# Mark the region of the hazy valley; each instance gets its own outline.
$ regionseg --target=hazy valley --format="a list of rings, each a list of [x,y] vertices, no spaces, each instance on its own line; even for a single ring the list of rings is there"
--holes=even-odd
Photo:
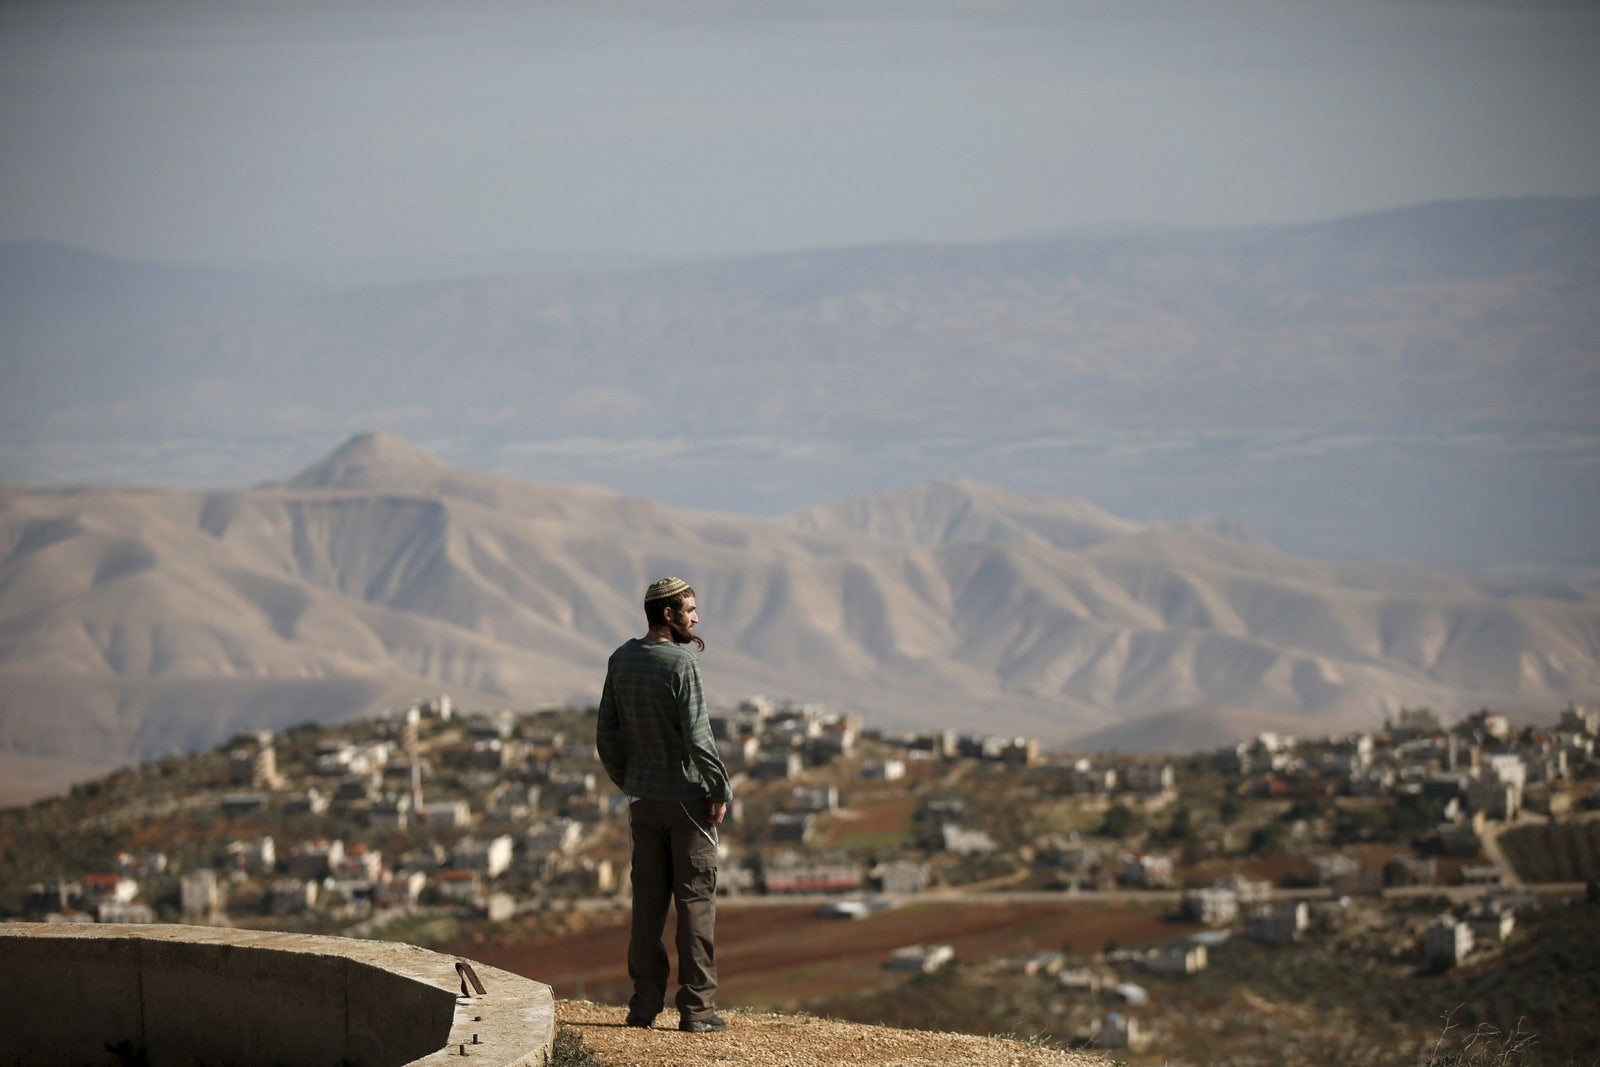
[[[246,485],[302,467],[336,440],[374,427],[394,431],[458,465],[540,483],[591,483],[683,507],[775,516],[843,496],[958,478],[1090,502],[1147,522],[1207,513],[1240,520],[1285,551],[1327,558],[1392,557],[1505,564],[1598,566],[1600,423],[1600,200],[1447,202],[1299,227],[1049,235],[989,244],[853,247],[647,268],[438,277],[345,291],[224,271],[189,272],[8,245],[0,301],[0,345],[15,375],[0,402],[0,478],[37,484]]]

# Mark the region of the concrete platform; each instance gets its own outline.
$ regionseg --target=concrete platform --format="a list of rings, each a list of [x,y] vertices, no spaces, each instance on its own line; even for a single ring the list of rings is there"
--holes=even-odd
[[[152,1066],[201,1063],[255,1067],[385,1067],[477,1064],[483,1067],[541,1067],[548,1061],[556,1022],[550,987],[498,969],[399,943],[195,926],[3,923],[0,930],[0,1063],[69,1067],[120,1063],[110,1047],[123,1043]],[[469,967],[484,989],[463,995],[458,961]]]

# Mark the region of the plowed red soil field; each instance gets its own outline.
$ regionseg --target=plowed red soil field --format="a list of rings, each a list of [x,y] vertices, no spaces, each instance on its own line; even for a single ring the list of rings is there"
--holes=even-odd
[[[977,897],[970,900],[911,903],[855,921],[820,917],[814,904],[723,903],[719,906],[717,948],[721,987],[718,1001],[732,1007],[795,1008],[816,997],[892,986],[907,979],[906,973],[889,970],[885,964],[892,949],[919,943],[951,944],[959,960],[982,961],[1054,949],[1088,953],[1101,951],[1109,941],[1127,947],[1178,937],[1199,927],[1165,920],[1155,905],[1015,902]],[[483,962],[552,985],[558,998],[583,998],[606,1003],[625,1003],[629,988],[625,963],[627,924],[622,912],[579,933],[553,939],[473,947],[472,954]],[[673,924],[670,915],[666,940],[671,949]]]

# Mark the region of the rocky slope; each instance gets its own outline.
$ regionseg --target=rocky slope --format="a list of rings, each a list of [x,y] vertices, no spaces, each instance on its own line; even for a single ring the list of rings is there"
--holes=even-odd
[[[863,1067],[917,1067],[960,1064],[975,1067],[1107,1067],[1112,1061],[1101,1053],[1060,1050],[1016,1040],[858,1025],[802,1015],[726,1012],[730,1028],[722,1034],[685,1035],[667,1027],[675,1019],[665,1012],[654,1030],[638,1030],[621,1025],[626,1010],[579,1001],[560,1001],[557,1005],[558,1026],[570,1030],[603,1067],[716,1067],[733,1062],[761,1067],[832,1067],[844,1063]]]

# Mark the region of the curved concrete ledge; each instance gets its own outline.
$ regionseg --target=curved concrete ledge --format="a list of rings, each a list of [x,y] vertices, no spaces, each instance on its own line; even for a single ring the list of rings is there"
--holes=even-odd
[[[3,923],[0,930],[0,1063],[72,1067],[119,1062],[106,1046],[126,1041],[153,1065],[197,1063],[243,1067],[377,1067],[471,1065],[482,1067],[542,1067],[548,1060],[556,1025],[551,987],[485,965],[470,963],[485,993],[462,996],[456,958],[403,944],[345,938],[172,925]]]

